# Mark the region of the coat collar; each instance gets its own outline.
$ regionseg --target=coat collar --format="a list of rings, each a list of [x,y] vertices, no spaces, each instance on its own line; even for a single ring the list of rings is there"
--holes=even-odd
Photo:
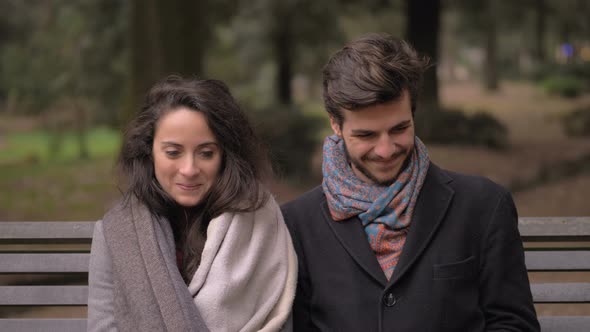
[[[441,223],[454,194],[454,192],[447,184],[453,180],[436,165],[431,163],[422,188],[418,198],[410,226],[410,230],[399,261],[391,278],[388,283],[374,253],[371,249],[364,230],[359,219],[355,217],[343,221],[335,222],[331,217],[326,200],[322,202],[321,207],[324,219],[350,256],[355,260],[358,265],[376,281],[384,287],[393,284],[403,276],[423,252]]]
[[[356,262],[362,268],[374,279],[384,287],[387,282],[386,277],[380,266],[376,257],[370,246],[360,220],[356,217],[337,222],[333,220],[330,214],[327,201],[323,201],[322,208],[324,219],[328,224],[345,249]]]
[[[447,184],[453,180],[448,175],[435,165],[431,163],[428,173],[418,198],[412,218],[408,235],[398,263],[390,280],[388,285],[392,285],[403,276],[420,256],[428,245],[442,222],[448,208],[454,195],[454,190]]]

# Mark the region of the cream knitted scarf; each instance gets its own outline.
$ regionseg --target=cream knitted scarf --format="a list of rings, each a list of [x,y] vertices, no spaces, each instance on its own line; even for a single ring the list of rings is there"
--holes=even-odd
[[[248,213],[225,213],[211,221],[207,231],[207,238],[200,265],[188,287],[184,283],[176,265],[173,234],[168,221],[153,217],[146,207],[133,198],[112,209],[103,220],[106,241],[112,256],[115,287],[115,318],[120,331],[271,331],[290,330],[290,311],[295,292],[297,273],[297,263],[292,243],[276,202],[271,197],[261,209]]]

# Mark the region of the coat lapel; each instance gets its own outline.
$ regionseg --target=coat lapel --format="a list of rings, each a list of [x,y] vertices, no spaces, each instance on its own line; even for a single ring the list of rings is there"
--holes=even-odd
[[[445,174],[436,166],[431,163],[430,167],[416,204],[410,227],[410,230],[399,261],[388,284],[392,285],[404,275],[423,252],[441,223],[454,194],[454,191],[447,185],[452,179]]]
[[[356,217],[337,222],[332,219],[326,201],[323,201],[321,208],[325,220],[345,249],[361,268],[380,284],[384,287],[387,283],[386,277],[380,266],[376,257],[370,246],[360,220]]]

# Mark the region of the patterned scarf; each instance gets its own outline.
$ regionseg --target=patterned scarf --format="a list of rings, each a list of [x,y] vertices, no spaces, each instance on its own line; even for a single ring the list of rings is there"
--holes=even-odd
[[[356,177],[346,157],[344,144],[342,139],[336,135],[325,138],[323,150],[323,190],[326,196],[332,218],[337,221],[345,220],[358,215],[364,228],[371,247],[375,254],[382,269],[389,280],[397,264],[405,242],[417,198],[424,181],[430,162],[426,148],[419,138],[415,136],[415,147],[406,168],[402,170],[395,181],[388,187],[366,183]]]

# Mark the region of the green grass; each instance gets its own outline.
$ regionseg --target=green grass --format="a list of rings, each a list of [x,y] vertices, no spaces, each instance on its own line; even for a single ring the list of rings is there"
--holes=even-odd
[[[112,158],[97,158],[89,160],[75,160],[29,164],[25,163],[6,165],[0,165],[0,185],[3,189],[0,193],[0,220],[95,220],[101,217],[112,202],[118,197],[118,193],[114,178]]]
[[[12,133],[8,134],[2,138],[4,142],[0,146],[0,165],[12,164],[12,165],[24,162],[33,163],[37,162],[42,163],[73,160],[77,159],[79,154],[79,150],[77,138],[74,133],[65,133],[62,137],[60,146],[55,155],[50,155],[50,145],[55,136],[45,131],[37,130],[36,131]],[[87,141],[90,158],[102,158],[112,156],[118,152],[120,141],[120,137],[118,133],[112,129],[102,128],[95,128],[90,130],[87,137]]]
[[[95,220],[101,217],[109,206],[119,195],[116,186],[113,168],[115,157],[118,151],[120,139],[117,132],[103,128],[96,128],[89,132],[88,140],[89,158],[85,160],[78,159],[78,148],[74,134],[65,134],[63,144],[57,156],[49,156],[48,142],[51,136],[41,131],[10,133],[3,137],[0,146],[0,214],[0,220]]]

